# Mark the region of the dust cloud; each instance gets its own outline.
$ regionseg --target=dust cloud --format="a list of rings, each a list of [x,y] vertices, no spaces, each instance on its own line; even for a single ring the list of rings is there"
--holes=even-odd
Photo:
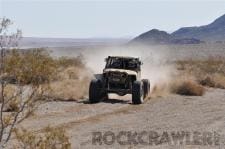
[[[87,67],[91,69],[95,75],[97,73],[102,73],[102,71],[105,65],[104,59],[109,56],[126,56],[139,57],[143,63],[142,67],[141,76],[142,74],[142,79],[148,79],[150,80],[151,88],[151,92],[153,92],[153,90],[157,88],[161,88],[167,86],[172,79],[173,74],[175,73],[175,69],[174,68],[169,62],[171,53],[168,53],[168,51],[164,51],[161,49],[159,50],[152,47],[137,46],[127,47],[123,46],[125,47],[113,47],[103,48],[86,51],[85,52],[81,54],[85,57]]]
[[[87,96],[89,86],[90,78],[94,78],[94,74],[101,74],[105,66],[105,58],[109,56],[124,56],[139,57],[143,63],[141,73],[142,79],[149,79],[151,86],[150,88],[151,92],[150,96],[157,94],[156,96],[162,96],[165,92],[167,93],[169,89],[169,85],[173,79],[173,77],[176,72],[175,67],[170,63],[172,60],[172,52],[165,47],[153,46],[149,47],[141,46],[109,46],[107,47],[90,47],[82,49],[59,49],[61,50],[54,49],[52,55],[58,57],[63,56],[72,57],[76,57],[80,55],[84,58],[82,58],[85,64],[85,68],[79,68],[79,71],[76,70],[74,73],[79,75],[78,83],[77,81],[75,86],[70,79],[68,82],[71,82],[70,88],[73,88],[73,91],[71,91],[71,97],[66,98],[78,98],[77,93],[81,96]],[[79,90],[79,86],[82,86],[82,91]],[[81,79],[83,75],[85,79]],[[112,96],[116,98],[118,97]]]

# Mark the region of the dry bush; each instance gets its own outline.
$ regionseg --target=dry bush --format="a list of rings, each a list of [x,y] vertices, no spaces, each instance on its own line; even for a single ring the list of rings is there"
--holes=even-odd
[[[44,91],[49,88],[47,84],[51,81],[54,75],[57,66],[52,58],[46,53],[41,49],[27,51],[23,52],[15,49],[13,50],[8,50],[2,62],[4,66],[1,72],[1,87],[0,85],[1,93],[1,100],[0,123],[0,143],[1,147],[6,146],[11,137],[12,131],[16,126],[20,122],[29,115],[35,108],[37,101],[43,99]]]
[[[26,50],[22,52],[17,50],[8,51],[6,61],[7,66],[6,71],[5,79],[10,83],[14,84],[19,82],[21,84],[28,85],[37,83],[42,84],[45,89],[44,93],[45,97],[50,98],[54,100],[67,100],[84,98],[87,94],[89,83],[91,79],[92,75],[91,71],[86,67],[82,56],[74,57],[61,57],[57,59],[53,59],[46,50],[42,49],[29,49],[31,50]]]
[[[52,97],[55,99],[60,99],[64,100],[73,99],[83,98],[87,93],[87,86],[88,88],[91,72],[87,70],[83,61],[79,58],[69,58],[68,62],[64,56],[63,60],[55,59],[51,58],[48,53],[42,49],[37,49],[35,50],[24,51],[12,50],[8,51],[4,60],[5,64],[4,74],[1,79],[4,81],[3,95],[1,96],[1,100],[3,104],[1,104],[3,110],[1,112],[2,117],[1,124],[3,128],[2,131],[2,147],[6,146],[8,141],[10,140],[12,131],[18,123],[32,113],[35,108],[37,102],[44,98],[48,97]],[[45,149],[50,148],[70,148],[69,142],[65,138],[63,134],[65,132],[49,129],[47,133],[41,138],[29,134],[29,132],[25,132],[28,134],[23,134],[17,132],[17,136],[21,143],[28,146],[28,148],[32,148],[36,145],[41,148]],[[35,140],[32,141],[32,139],[39,139],[35,144]],[[73,64],[69,64],[72,60]],[[29,136],[24,138],[24,135]],[[61,144],[66,141],[66,144]]]
[[[225,75],[223,74],[214,74],[213,77],[213,79],[215,83],[215,87],[218,88],[225,89]]]
[[[197,82],[189,80],[187,81],[183,81],[176,84],[174,84],[172,92],[173,92],[177,94],[183,95],[194,96],[202,96],[205,92],[205,91],[204,87],[200,85]]]
[[[204,86],[213,87],[215,87],[216,86],[214,81],[212,77],[210,76],[208,76],[198,82],[200,83],[200,84]]]
[[[190,74],[184,74],[182,75],[174,73],[172,78],[175,78],[169,81],[165,82],[158,83],[152,88],[150,96],[153,97],[157,97],[166,96],[171,93],[172,93],[189,96],[201,96],[205,93],[205,89],[202,85],[198,84],[198,83],[194,77],[189,75]]]
[[[50,89],[48,93],[47,93],[49,97],[53,98],[53,100],[72,100],[81,99],[85,97],[88,93],[88,89],[89,83],[91,79],[91,72],[85,67],[81,67],[83,68],[73,66],[73,67],[66,68],[61,72],[58,73],[58,77],[57,81],[51,82],[50,85]]]
[[[92,77],[93,76],[91,71],[87,68],[85,64],[84,59],[81,55],[77,57],[61,57],[57,59],[54,60],[57,64],[57,73],[56,77],[53,82],[52,80],[49,85],[50,89],[51,90],[46,91],[46,96],[53,100],[70,100],[83,99],[88,93],[88,89],[89,83]]]
[[[65,130],[61,128],[56,128],[46,127],[43,132],[42,134],[37,135],[30,131],[28,131],[25,129],[19,129],[21,130],[16,129],[14,130],[16,139],[18,141],[17,145],[14,146],[14,148],[19,148],[38,149],[70,149],[71,147],[71,145],[69,141],[69,138],[66,134]]]
[[[67,68],[73,66],[81,68],[86,66],[85,65],[85,64],[83,60],[84,58],[81,54],[80,56],[74,57],[67,57],[63,56],[65,57],[60,57],[57,59],[57,63],[59,67],[63,68]]]
[[[221,74],[215,73],[217,74],[214,74],[210,76],[208,76],[203,79],[199,81],[201,85],[210,87],[217,88],[225,89],[225,76]]]
[[[43,49],[33,49],[25,51],[13,50],[8,51],[5,60],[5,78],[9,77],[8,81],[11,77],[12,80],[10,81],[11,83],[14,79],[14,83],[27,84],[34,84],[47,83],[51,81],[56,72],[57,65],[53,58]]]
[[[33,109],[37,101],[43,98],[43,94],[48,88],[48,83],[52,81],[58,66],[56,62],[45,50],[41,49],[24,50],[20,50],[12,49],[18,46],[18,40],[22,37],[22,33],[19,29],[14,33],[8,32],[12,30],[8,27],[13,23],[9,19],[5,18],[0,18],[0,74],[0,102],[1,100],[0,109],[0,148],[4,148],[7,147],[8,143],[11,138],[13,131],[16,127]],[[69,148],[68,138],[64,137],[64,132],[59,129],[56,130],[52,129],[47,129],[46,131],[45,138],[38,141],[38,146],[41,142],[41,148]],[[37,137],[27,134],[21,135],[24,131],[21,133],[15,132],[19,139],[20,138],[22,142]],[[34,147],[28,146],[23,148],[36,148]],[[28,138],[26,139],[23,138],[28,136]]]
[[[178,70],[183,70],[187,72],[189,72],[197,76],[200,75],[212,74],[217,73],[225,74],[225,62],[224,58],[220,57],[210,57],[206,59],[195,60],[191,59],[186,60],[182,60],[176,61],[177,66]]]
[[[212,87],[216,88],[220,88],[224,89],[225,87],[225,75],[224,77],[225,71],[225,59],[221,57],[210,57],[210,58],[199,60],[186,60],[178,61],[176,62],[177,68],[180,73],[180,75],[187,75],[191,76],[195,78],[198,78],[197,81],[200,84],[204,86]]]
[[[15,112],[19,110],[19,101],[17,100],[11,100],[6,106],[4,110],[4,112]]]

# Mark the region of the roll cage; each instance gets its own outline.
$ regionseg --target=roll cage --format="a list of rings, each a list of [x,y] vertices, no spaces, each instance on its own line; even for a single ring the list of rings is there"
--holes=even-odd
[[[140,60],[138,59],[140,58],[126,57],[113,57],[109,56],[109,57],[105,59],[106,63],[105,68],[119,69],[132,70],[138,72],[136,71],[140,71],[140,65],[142,64]]]

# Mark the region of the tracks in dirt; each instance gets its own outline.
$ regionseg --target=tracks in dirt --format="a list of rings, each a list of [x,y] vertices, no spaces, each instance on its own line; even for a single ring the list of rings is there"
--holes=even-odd
[[[139,107],[132,105],[127,105],[129,106],[123,107],[121,108],[111,112],[108,112],[100,114],[93,116],[88,117],[83,119],[80,119],[75,121],[71,121],[71,122],[58,125],[56,126],[61,128],[62,128],[62,127],[66,129],[70,129],[71,127],[75,127],[76,125],[80,125],[80,124],[97,122],[103,120],[105,118],[109,118],[109,116],[113,116],[119,114],[128,114],[135,109],[136,111],[141,109],[139,108],[141,107],[137,108]]]
[[[76,126],[91,123],[95,123],[95,124],[103,120],[108,119],[113,116],[120,114],[128,114],[132,112],[133,111],[138,111],[141,109],[141,105],[134,105],[130,104],[125,101],[121,101],[117,103],[104,103],[106,102],[95,104],[74,103],[71,103],[71,106],[67,107],[68,106],[63,106],[60,108],[65,108],[62,111],[53,113],[50,108],[49,110],[48,108],[48,113],[40,115],[31,119],[33,119],[33,123],[34,125],[34,121],[38,121],[41,127],[33,131],[35,133],[39,133],[43,131],[44,126],[52,125],[50,124],[50,120],[56,123],[52,127],[59,128],[70,129],[76,127]],[[60,102],[55,103],[59,105]],[[61,119],[66,119],[63,121],[59,119]],[[31,123],[28,125],[32,125],[32,121]]]
[[[100,114],[95,115],[84,118],[79,119],[74,121],[70,121],[70,122],[57,125],[56,128],[59,127],[67,129],[69,129],[78,125],[86,123],[91,123],[95,122],[96,123],[104,119],[109,118],[112,116],[114,116],[120,114],[128,114],[134,111],[139,112],[137,111],[141,110],[143,105],[134,105],[123,100],[117,100],[120,101],[122,103],[126,103],[126,105],[122,107],[117,108],[109,112],[105,112]],[[105,108],[109,107],[113,104],[104,104]],[[144,103],[150,102],[149,101],[147,98]],[[103,103],[99,103],[95,105],[99,105]],[[91,107],[94,104],[90,104]]]

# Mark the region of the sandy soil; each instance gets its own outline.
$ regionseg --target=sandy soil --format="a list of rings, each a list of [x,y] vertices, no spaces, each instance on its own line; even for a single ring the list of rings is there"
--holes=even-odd
[[[165,131],[169,132],[174,131],[189,131],[191,132],[196,131],[203,132],[208,131],[213,132],[217,132],[221,134],[225,134],[225,90],[217,89],[208,89],[205,95],[200,97],[194,96],[189,96],[169,95],[165,97],[160,97],[149,99],[142,105],[132,105],[129,96],[125,97],[125,99],[112,99],[96,104],[90,104],[85,100],[63,102],[59,101],[49,102],[45,103],[38,108],[33,116],[23,121],[21,125],[37,133],[41,131],[44,127],[49,125],[57,127],[63,127],[66,129],[72,144],[72,148],[149,148],[217,148],[222,147],[217,145],[212,146],[190,145],[171,146],[167,144],[157,145],[141,145],[143,144],[120,145],[117,141],[111,145],[101,144],[103,145],[93,145],[92,141],[93,137],[91,133],[99,131],[103,133],[107,131],[111,131],[116,134],[122,131],[142,132],[143,131],[153,131],[160,132]]]

